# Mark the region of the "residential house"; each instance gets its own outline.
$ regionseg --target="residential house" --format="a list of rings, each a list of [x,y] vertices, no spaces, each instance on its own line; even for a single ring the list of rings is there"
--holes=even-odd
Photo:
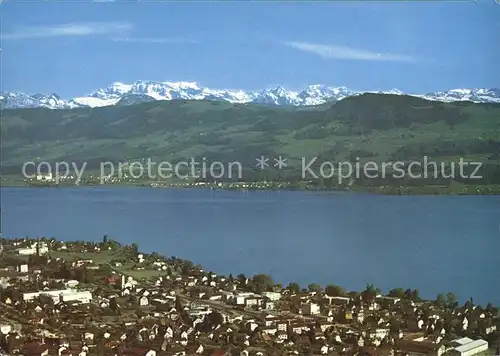
[[[259,296],[254,296],[250,297],[247,297],[245,300],[245,306],[261,306],[263,303],[263,298]]]
[[[320,307],[318,304],[314,303],[306,303],[301,306],[302,313],[306,315],[319,315],[320,313]]]

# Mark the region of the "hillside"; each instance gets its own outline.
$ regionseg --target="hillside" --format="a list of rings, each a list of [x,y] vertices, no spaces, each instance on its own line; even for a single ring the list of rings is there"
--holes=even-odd
[[[118,161],[148,158],[157,161],[167,160],[173,162],[205,157],[209,160],[238,161],[250,169],[255,168],[255,158],[264,155],[270,157],[284,156],[288,158],[289,169],[279,174],[296,177],[302,157],[338,161],[361,159],[377,161],[421,159],[424,155],[447,161],[462,158],[487,162],[488,177],[480,183],[500,183],[499,164],[500,142],[500,104],[477,104],[469,102],[446,103],[399,95],[364,94],[340,100],[337,104],[314,107],[269,107],[252,104],[235,104],[219,101],[148,101],[134,105],[121,105],[97,108],[80,108],[69,110],[53,110],[42,108],[4,110],[1,125],[3,174],[18,173],[24,161],[88,161],[88,167],[98,167],[98,161]],[[274,173],[255,172],[257,177]]]

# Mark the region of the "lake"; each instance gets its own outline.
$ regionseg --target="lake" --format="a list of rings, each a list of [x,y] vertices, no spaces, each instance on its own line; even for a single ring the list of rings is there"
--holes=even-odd
[[[104,234],[125,244],[138,242],[140,250],[188,259],[218,273],[248,274],[268,273],[278,282],[285,284],[294,280],[305,288],[309,283],[338,284],[349,290],[361,290],[370,282],[385,292],[394,287],[418,288],[422,297],[433,298],[440,292],[454,291],[463,302],[470,297],[483,304],[489,301],[500,305],[500,279],[498,273],[500,266],[500,196],[390,196],[357,194],[278,191],[257,191],[245,192],[220,190],[82,187],[75,188],[1,188],[2,208],[2,232],[4,237],[51,236],[64,240],[101,240]]]

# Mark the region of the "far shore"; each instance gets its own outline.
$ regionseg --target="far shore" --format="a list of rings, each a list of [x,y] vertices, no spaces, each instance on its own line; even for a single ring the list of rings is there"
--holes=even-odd
[[[430,186],[375,186],[371,187],[363,186],[322,188],[311,186],[294,186],[287,182],[269,184],[260,186],[258,182],[249,187],[244,185],[249,185],[251,184],[223,183],[220,185],[212,183],[202,184],[187,183],[162,185],[153,182],[143,183],[132,182],[84,184],[65,183],[61,184],[50,183],[42,184],[31,184],[21,181],[8,180],[0,183],[0,188],[95,188],[99,187],[112,188],[144,188],[167,189],[200,189],[223,190],[252,191],[296,191],[319,192],[356,193],[366,193],[378,195],[423,195],[427,196],[432,195],[500,195],[500,185],[478,185],[474,186],[468,185]]]

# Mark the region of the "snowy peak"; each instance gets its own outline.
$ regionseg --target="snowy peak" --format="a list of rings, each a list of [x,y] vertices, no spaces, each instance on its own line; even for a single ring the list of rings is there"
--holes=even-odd
[[[189,90],[187,89],[194,90],[201,90],[197,83],[195,82],[165,82],[162,84],[164,84],[176,90]]]
[[[131,84],[116,82],[104,88],[100,88],[87,95],[66,100],[61,99],[57,94],[46,95],[42,94],[29,95],[17,92],[7,92],[0,95],[0,106],[7,109],[43,107],[53,109],[64,109],[82,107],[96,107],[116,105],[129,105],[141,102],[155,100],[173,100],[177,99],[194,100],[213,100],[226,101],[232,103],[253,103],[274,106],[311,106],[338,101],[347,97],[359,95],[366,92],[383,94],[402,95],[406,94],[395,88],[387,91],[357,91],[344,87],[332,87],[321,84],[310,85],[299,91],[293,91],[280,86],[257,91],[249,91],[225,89],[215,89],[200,86],[197,82],[180,81],[182,82],[137,81]],[[455,89],[439,92],[423,94],[407,94],[429,100],[446,102],[461,101],[469,101],[483,103],[500,103],[500,89],[484,89]]]
[[[447,102],[460,101],[485,102],[493,102],[500,103],[500,89],[496,88],[492,88],[490,89],[454,89],[442,92],[430,93],[426,94],[422,97],[432,100]]]
[[[320,84],[316,84],[314,85],[310,85],[298,94],[298,97],[304,105],[310,106],[311,105],[319,105],[328,102],[332,102],[340,100],[350,96],[354,96],[360,94],[360,92],[356,92],[345,87],[330,87]]]
[[[131,85],[124,84],[119,82],[116,82],[103,89],[99,89],[91,93],[89,96],[103,99],[118,98],[127,93],[131,90],[133,86]]]
[[[15,92],[9,92],[0,94],[0,103],[1,107],[6,108],[28,108],[43,107],[53,109],[61,109],[72,108],[67,101],[61,100],[57,94],[46,95],[40,94],[28,95],[23,93]]]
[[[299,105],[301,104],[297,97],[297,93],[292,91],[287,90],[281,86],[277,86],[276,88],[262,90],[256,94],[254,100],[251,101],[258,104],[271,105],[279,105],[277,106],[286,105]]]

